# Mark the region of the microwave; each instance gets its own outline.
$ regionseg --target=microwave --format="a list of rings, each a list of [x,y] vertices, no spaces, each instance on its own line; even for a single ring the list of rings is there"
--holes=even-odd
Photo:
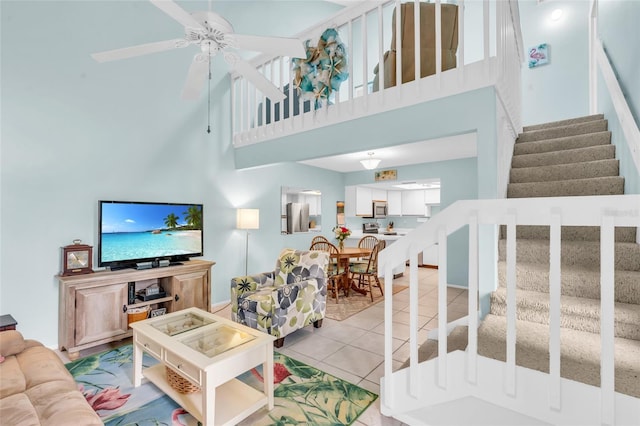
[[[374,200],[372,204],[372,218],[386,218],[387,214],[387,202],[385,201],[376,201]]]

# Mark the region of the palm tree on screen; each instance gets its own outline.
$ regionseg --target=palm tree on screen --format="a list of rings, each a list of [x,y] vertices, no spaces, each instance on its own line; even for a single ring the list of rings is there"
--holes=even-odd
[[[202,213],[201,209],[197,206],[190,206],[187,211],[183,213],[185,216],[184,218],[188,225],[189,225],[195,229],[201,229],[202,219]]]
[[[179,217],[172,213],[170,213],[164,220],[165,225],[169,228],[173,228],[177,227]]]

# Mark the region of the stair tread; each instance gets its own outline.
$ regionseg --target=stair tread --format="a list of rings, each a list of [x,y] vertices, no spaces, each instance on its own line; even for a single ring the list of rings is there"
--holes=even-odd
[[[560,314],[561,327],[576,330],[580,330],[595,333],[600,333],[600,321],[601,303],[599,299],[585,297],[581,295],[561,295],[560,306]],[[550,293],[532,290],[516,288],[515,295],[516,295],[517,319],[548,325],[550,312]],[[640,340],[640,305],[631,303],[614,302],[615,336],[624,338]],[[491,294],[491,314],[502,316],[507,316],[507,289],[503,284]]]
[[[611,144],[606,145],[599,145],[581,148],[570,149],[557,152],[551,152],[537,153],[514,155],[512,159],[512,168],[531,167],[561,164],[568,164],[607,159],[615,159],[615,146]]]
[[[563,295],[580,296],[598,300],[600,296],[600,273],[599,268],[586,269],[582,267],[570,265],[563,265],[561,271],[561,290]],[[543,293],[549,293],[549,265],[541,263],[517,262],[516,267],[516,283],[518,288]],[[622,270],[615,270],[615,301],[625,303],[640,304],[640,271]],[[500,286],[506,286],[506,261],[500,260],[498,264],[498,278]]]
[[[600,227],[596,226],[561,226],[561,241],[600,241]],[[516,238],[519,240],[549,240],[550,234],[550,227],[542,225],[516,225]],[[615,232],[615,241],[620,242],[636,242],[636,227],[616,227]],[[500,230],[500,239],[505,239],[507,234],[506,225],[501,225]]]
[[[549,139],[568,136],[590,133],[607,130],[608,122],[605,118],[601,120],[594,120],[585,122],[577,123],[554,127],[530,130],[524,132],[519,135],[517,141],[520,142]]]
[[[613,159],[596,160],[564,164],[556,164],[540,166],[512,168],[510,174],[510,183],[525,183],[542,182],[559,181],[558,177],[562,177],[562,180],[568,180],[592,178],[602,177],[619,176],[619,160]]]
[[[584,241],[562,240],[561,245],[561,263],[563,268],[568,265],[575,265],[582,266],[585,270],[592,269],[599,269],[600,255],[600,243],[596,241]],[[549,240],[523,239],[516,239],[516,252],[517,262],[549,264]],[[615,270],[640,270],[640,245],[633,242],[614,242],[615,258]],[[498,240],[499,260],[504,260],[506,255],[506,240]]]
[[[522,155],[530,153],[536,153],[562,151],[570,149],[576,149],[609,144],[611,139],[611,131],[603,131],[546,139],[530,141],[517,141],[514,146],[514,155]]]
[[[590,121],[595,121],[604,119],[604,114],[594,114],[590,115],[555,121],[535,124],[526,126],[523,127],[523,131],[540,130],[540,129],[549,128],[561,127],[570,124],[582,123]]]
[[[578,305],[582,305],[589,308],[596,306],[599,312],[601,300],[583,297],[569,296],[561,295],[561,302],[562,308],[566,308],[570,309]],[[526,302],[534,301],[538,303],[541,302],[545,305],[549,305],[549,294],[540,292],[520,289],[516,289],[516,300]],[[615,302],[615,306],[617,310],[619,309],[622,314],[640,318],[640,305],[628,303]],[[506,296],[507,292],[507,287],[501,286],[494,291],[501,296]]]
[[[507,191],[507,198],[522,198],[543,197],[566,196],[610,195],[622,195],[624,192],[624,178],[619,176],[608,176],[604,177],[599,177],[580,179],[573,179],[557,181],[509,183]]]
[[[548,353],[548,338],[540,341],[536,338],[539,336],[549,336],[549,327],[542,324],[534,323],[520,320],[516,320],[518,336],[520,339],[528,341],[531,345],[536,346]],[[561,336],[572,336],[571,340],[575,340],[579,347],[583,346],[580,351],[576,351],[576,356],[585,357],[587,351],[592,351],[599,358],[601,342],[601,338],[599,334],[576,330],[562,328]],[[617,356],[619,352],[621,357],[615,356],[620,360],[620,364],[624,364],[628,367],[640,372],[640,340],[620,338],[614,338],[616,346],[620,345],[620,351],[616,351]],[[485,329],[489,326],[497,326],[497,328],[506,331],[506,318],[504,317],[488,314],[481,323],[481,328]],[[527,329],[532,331],[532,333],[522,333],[520,329]]]
[[[597,386],[600,384],[600,363],[601,341],[600,335],[584,331],[561,328],[561,377]],[[544,372],[549,372],[549,329],[547,325],[520,320],[516,320],[516,363],[521,366]],[[640,340],[615,337],[615,383],[616,391],[640,398]],[[506,361],[506,318],[488,314],[481,323],[478,332],[478,350],[481,355],[502,361]]]

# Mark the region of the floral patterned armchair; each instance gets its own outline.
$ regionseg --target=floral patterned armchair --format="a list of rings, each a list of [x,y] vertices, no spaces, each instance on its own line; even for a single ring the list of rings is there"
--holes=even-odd
[[[326,280],[329,254],[321,251],[302,251],[291,249],[284,249],[278,257],[275,270],[254,275],[236,277],[231,280],[231,315],[233,320],[271,335],[277,338],[273,345],[278,348],[283,346],[285,335],[313,323],[316,328],[320,328],[325,314],[327,293]]]

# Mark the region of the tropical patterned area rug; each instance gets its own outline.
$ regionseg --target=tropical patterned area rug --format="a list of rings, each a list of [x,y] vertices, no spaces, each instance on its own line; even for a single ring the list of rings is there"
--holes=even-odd
[[[344,297],[341,293],[337,304],[335,299],[330,293],[327,295],[327,299],[325,317],[340,321],[344,320],[361,311],[384,300],[384,298],[377,287],[373,287],[373,302],[371,301],[371,297],[368,293],[363,295],[351,290],[348,297]],[[393,294],[395,294],[409,287],[408,286],[395,284],[393,286]]]
[[[195,426],[199,422],[150,382],[143,381],[143,386],[134,389],[132,381],[133,352],[131,344],[77,360],[66,365],[89,402],[107,426],[137,425],[141,426],[152,425]],[[377,395],[275,351],[274,358],[275,407],[270,412],[264,407],[243,421],[241,425],[286,425],[303,424],[326,425],[350,425],[376,400]],[[261,366],[242,375],[238,379],[259,390],[263,389]],[[155,365],[158,361],[144,353],[143,368]]]

